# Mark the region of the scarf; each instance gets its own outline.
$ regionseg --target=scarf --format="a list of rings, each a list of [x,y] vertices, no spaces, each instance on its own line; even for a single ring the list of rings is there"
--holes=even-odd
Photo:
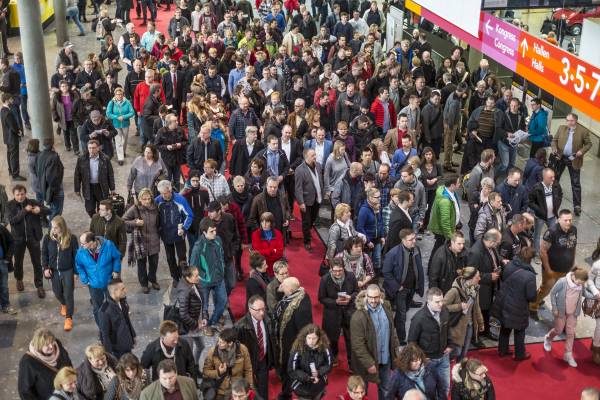
[[[135,226],[132,231],[131,238],[127,245],[128,257],[128,264],[131,268],[136,264],[137,260],[144,258],[147,254],[146,244],[143,232],[143,227]],[[138,215],[137,218],[142,219],[138,206],[134,206],[136,209]]]
[[[122,381],[118,380],[126,394],[128,399],[138,399],[143,388],[143,385],[148,381],[146,371],[142,370],[140,376],[133,379],[133,380],[125,379]]]
[[[50,355],[45,355],[38,351],[37,352],[30,341],[29,348],[29,353],[34,357],[45,364],[53,368],[57,368],[57,362],[60,352],[59,348],[56,342],[53,344],[54,352]]]
[[[108,365],[101,369],[97,369],[93,367],[91,369],[98,379],[101,385],[103,392],[105,392],[108,386],[117,373]]]
[[[343,283],[345,279],[345,275],[344,273],[340,279],[335,278],[330,269],[330,271],[329,273],[332,280],[338,289],[341,291]]]
[[[250,197],[250,193],[246,190],[245,189],[243,193],[240,193],[236,190],[232,190],[231,193],[233,199],[235,203],[236,203],[241,207],[239,208],[243,208],[244,206],[248,201]]]
[[[476,298],[479,287],[479,285],[469,286],[465,285],[466,281],[463,279],[459,279],[458,282],[460,288],[462,289],[466,296],[472,298],[474,301]]]
[[[346,230],[349,238],[355,236],[352,232],[351,222],[352,220],[350,219],[345,223],[338,219],[336,219],[336,222],[341,228]]]
[[[220,360],[226,364],[228,368],[232,368],[234,366],[236,358],[237,348],[237,344],[233,344],[230,349],[223,350],[216,346],[216,350],[217,356]]]
[[[174,359],[176,354],[176,346],[174,347],[173,348],[169,354],[169,352],[166,347],[163,343],[159,338],[159,342],[164,356],[168,359]]]
[[[305,290],[301,287],[294,292],[287,296],[284,296],[281,301],[277,304],[275,314],[276,330],[278,339],[280,344],[283,342],[283,335],[286,327],[291,318],[293,313],[298,307],[305,296]],[[279,362],[281,365],[283,352],[280,352],[279,357]]]
[[[348,251],[343,251],[343,261],[345,266],[350,266],[350,271],[354,273],[357,280],[362,280],[366,274],[363,264],[364,258],[362,253],[358,256],[352,256]]]
[[[275,236],[273,231],[271,230],[265,230],[261,229],[261,238],[269,242],[272,240],[273,240],[274,236]]]
[[[405,374],[411,381],[413,381],[417,389],[422,392],[425,393],[425,388],[423,379],[424,379],[425,372],[425,368],[423,364],[422,363],[418,371],[406,371]]]
[[[267,275],[258,271],[254,269],[253,268],[250,272],[249,277],[251,279],[255,279],[259,284],[262,289],[265,290],[269,282],[269,279]]]
[[[568,272],[566,276],[566,281],[569,288],[569,289],[578,291],[582,291],[583,287],[574,283],[573,278],[573,274],[572,272]]]

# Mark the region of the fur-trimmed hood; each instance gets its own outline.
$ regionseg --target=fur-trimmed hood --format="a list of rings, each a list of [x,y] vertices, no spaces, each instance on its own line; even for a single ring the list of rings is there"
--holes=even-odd
[[[367,291],[366,289],[361,291],[357,294],[355,301],[355,306],[357,310],[361,310],[366,311],[367,309]],[[383,289],[380,289],[381,295],[380,302],[384,307],[385,305],[385,293]]]

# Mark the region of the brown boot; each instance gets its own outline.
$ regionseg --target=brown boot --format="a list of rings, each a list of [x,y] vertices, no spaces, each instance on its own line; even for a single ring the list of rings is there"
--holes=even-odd
[[[592,344],[592,360],[594,364],[600,365],[600,346],[593,346]]]

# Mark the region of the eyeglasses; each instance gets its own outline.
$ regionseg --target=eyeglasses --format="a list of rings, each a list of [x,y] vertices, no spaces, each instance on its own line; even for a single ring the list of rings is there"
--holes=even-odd
[[[265,312],[265,308],[264,307],[262,308],[254,309],[256,308],[249,307],[250,310],[257,312]]]
[[[367,295],[367,299],[376,300],[380,299],[381,297],[380,295],[376,296],[371,296]]]

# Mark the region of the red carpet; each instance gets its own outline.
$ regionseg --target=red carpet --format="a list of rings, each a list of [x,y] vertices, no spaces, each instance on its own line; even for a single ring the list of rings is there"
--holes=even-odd
[[[562,360],[563,342],[555,342],[551,353],[546,353],[541,344],[528,345],[527,349],[532,355],[532,359],[526,362],[518,363],[506,358],[501,359],[497,357],[495,348],[469,353],[474,357],[481,359],[488,368],[496,391],[496,397],[501,400],[510,399],[578,400],[582,389],[589,386],[600,387],[600,367],[591,363],[590,339],[576,341],[574,351],[579,367],[575,369],[570,367]],[[290,265],[290,274],[297,277],[310,296],[313,304],[313,321],[320,325],[322,321],[322,308],[318,301],[318,289],[319,283],[318,268],[326,250],[317,234],[313,230],[313,253],[308,253],[302,245],[299,213],[296,211],[297,220],[290,223],[294,239],[286,249],[286,256]],[[333,400],[345,392],[346,382],[349,375],[344,341],[340,339],[339,366],[329,375],[329,383],[325,400]],[[245,313],[245,286],[240,282],[230,296],[231,309],[236,319]],[[169,21],[174,11],[173,7],[169,13],[159,8],[157,22],[157,29],[166,34]],[[280,382],[272,371],[271,376],[270,399],[275,398],[280,389]],[[146,29],[140,26],[141,20],[135,19],[135,12],[131,11],[132,20],[138,27],[138,32],[141,36]],[[376,399],[377,388],[374,384],[369,386],[370,399]],[[246,255],[242,260],[247,274],[248,259]]]

